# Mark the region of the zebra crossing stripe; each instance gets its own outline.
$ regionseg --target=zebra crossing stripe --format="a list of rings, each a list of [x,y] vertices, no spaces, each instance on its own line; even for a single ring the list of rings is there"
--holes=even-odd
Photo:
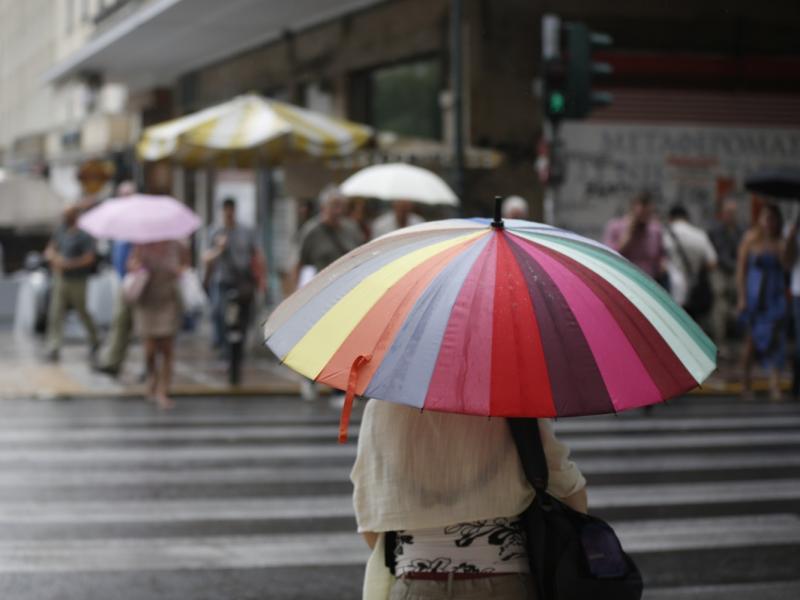
[[[39,487],[112,487],[123,485],[137,486],[160,485],[225,485],[281,483],[332,483],[349,481],[350,466],[315,467],[293,466],[289,468],[283,467],[247,467],[184,469],[151,469],[119,471],[110,469],[90,470],[81,469],[71,470],[50,470],[0,471],[0,488]]]
[[[619,417],[612,419],[604,417],[598,417],[556,420],[554,428],[558,434],[585,433],[596,433],[613,432],[617,433],[657,431],[693,431],[700,430],[707,431],[731,429],[740,429],[744,431],[752,431],[756,428],[787,428],[800,426],[800,416],[791,415],[775,416],[748,417],[682,418],[639,418]]]
[[[6,465],[62,464],[67,465],[97,463],[134,463],[195,462],[215,460],[265,460],[327,458],[354,458],[356,453],[356,444],[341,445],[333,443],[305,444],[278,443],[262,445],[248,443],[227,446],[210,444],[184,445],[166,448],[147,446],[135,447],[101,446],[69,448],[47,447],[21,447],[18,443],[0,453],[0,470]],[[652,436],[641,435],[585,437],[578,438],[560,437],[576,452],[584,453],[589,457],[594,453],[620,451],[672,450],[735,449],[800,445],[800,432],[769,431],[765,432],[722,433]]]
[[[783,581],[759,583],[744,583],[661,588],[646,589],[644,600],[741,600],[788,600],[800,598],[800,580],[797,581]]]
[[[247,536],[55,541],[18,541],[0,542],[0,572],[74,572],[196,569],[233,569],[323,565],[363,565],[369,553],[362,539],[354,532]],[[635,554],[645,552],[673,552],[703,548],[746,547],[770,546],[800,543],[800,519],[795,515],[772,515],[758,518],[736,517],[619,523],[615,526],[627,551]]]
[[[17,524],[72,523],[76,524],[119,523],[170,523],[207,520],[228,521],[274,520],[353,517],[352,497],[348,495],[321,495],[266,498],[237,498],[180,500],[172,499],[103,502],[99,501],[57,502],[0,502],[0,524]]]
[[[800,500],[800,479],[775,479],[771,480],[756,480],[689,483],[674,484],[670,483],[623,485],[595,486],[589,488],[590,506],[596,509],[671,506],[695,504],[714,505],[761,501]]]
[[[349,480],[350,460],[345,456],[341,465],[311,467],[304,465],[213,468],[192,468],[192,462],[174,463],[172,468],[163,468],[163,461],[156,466],[151,465],[123,470],[104,467],[88,469],[74,468],[0,469],[0,488],[39,487],[112,487],[122,485],[171,485],[230,485],[288,483],[343,483]],[[654,473],[705,471],[728,471],[735,473],[745,469],[771,469],[800,467],[800,452],[788,453],[761,452],[749,454],[697,455],[676,454],[651,456],[607,457],[582,457],[578,464],[585,475],[627,474],[631,476]]]
[[[686,472],[712,470],[720,471],[724,470],[737,471],[749,468],[767,469],[772,468],[788,468],[800,466],[800,452],[754,452],[745,454],[700,455],[672,454],[661,454],[654,456],[631,456],[622,458],[614,457],[581,457],[579,464],[581,471],[587,474],[608,474],[625,473],[630,474],[645,473]]]
[[[664,435],[650,435],[600,436],[592,438],[560,436],[574,451],[645,450],[671,449],[732,448],[785,445],[800,445],[800,432],[775,430],[754,432],[686,434]]]
[[[239,569],[298,566],[353,565],[366,563],[369,552],[362,539],[354,533],[272,535],[270,536],[202,537],[151,539],[117,539],[58,541],[21,541],[10,544],[0,543],[0,573],[139,571],[190,569]]]
[[[352,496],[340,494],[262,498],[180,499],[162,499],[106,502],[102,501],[48,501],[0,502],[0,524],[73,523],[77,525],[93,523],[156,523],[211,520],[220,521],[275,520],[353,517]],[[593,510],[624,508],[691,505],[714,505],[760,501],[800,501],[800,479],[780,479],[774,480],[712,482],[708,483],[619,485],[590,487],[589,491],[590,505]]]
[[[284,440],[316,438],[329,441],[338,439],[338,426],[328,424],[320,426],[285,425],[278,427],[209,427],[162,429],[145,428],[131,429],[95,428],[67,429],[56,430],[42,429],[8,431],[0,433],[0,444],[15,445],[19,444],[42,443],[52,444],[68,442],[145,442],[168,441],[231,441],[244,438],[258,438],[266,441],[275,439]],[[358,434],[358,426],[349,428],[350,437],[356,438]]]
[[[717,549],[746,546],[759,546],[793,544],[800,542],[800,516],[793,514],[776,514],[727,517],[677,519],[666,519],[617,523],[614,528],[627,550],[638,553],[679,551],[709,548]]]
[[[74,410],[65,411],[61,416],[54,416],[51,411],[41,416],[5,414],[0,422],[0,432],[28,429],[110,428],[114,429],[138,427],[150,428],[201,426],[239,426],[254,425],[278,427],[290,424],[301,425],[336,425],[340,419],[337,411],[320,412],[320,407],[293,401],[280,403],[283,410],[291,406],[291,412],[273,411],[269,413],[243,411],[237,414],[234,406],[227,412],[192,414],[181,414],[179,406],[176,412],[167,416],[134,411],[104,415],[95,413],[76,414]],[[572,431],[630,431],[639,429],[643,431],[676,429],[693,430],[759,427],[762,422],[767,426],[779,427],[785,424],[795,424],[800,417],[797,406],[790,403],[767,405],[728,404],[722,405],[693,405],[689,411],[681,407],[660,409],[656,415],[647,417],[628,414],[558,419],[554,427]],[[356,409],[350,423],[357,424],[361,418]]]
[[[49,427],[0,429],[0,444],[76,442],[131,441],[145,442],[167,440],[183,441],[202,440],[228,440],[244,438],[274,439],[317,438],[324,440],[335,440],[338,434],[338,427],[333,423],[323,422],[316,424],[293,424],[249,425],[233,426],[229,424],[211,427],[206,425],[176,428],[130,427],[84,427],[53,429]],[[784,417],[762,417],[755,425],[751,418],[737,417],[710,419],[633,419],[619,418],[559,420],[555,425],[558,435],[567,436],[572,434],[650,432],[670,431],[674,432],[711,431],[734,429],[755,433],[755,429],[800,427],[800,417]],[[358,437],[358,425],[350,427],[350,437]]]

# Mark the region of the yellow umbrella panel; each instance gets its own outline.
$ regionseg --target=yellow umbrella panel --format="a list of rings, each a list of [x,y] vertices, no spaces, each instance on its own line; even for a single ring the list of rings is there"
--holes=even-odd
[[[329,158],[347,156],[371,139],[373,132],[371,128],[347,121],[330,117],[278,101],[266,99],[254,94],[247,94],[216,106],[145,129],[137,148],[139,157],[144,160],[157,160],[171,158],[186,164],[207,164],[217,162],[232,164],[249,164],[256,161],[270,163],[280,162],[292,154]]]

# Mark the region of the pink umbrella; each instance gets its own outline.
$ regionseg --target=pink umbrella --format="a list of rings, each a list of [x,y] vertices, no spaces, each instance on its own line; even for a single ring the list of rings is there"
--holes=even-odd
[[[130,196],[106,201],[88,211],[79,218],[78,226],[93,236],[99,238],[121,240],[136,243],[145,243],[184,238],[201,227],[201,219],[185,205],[172,197],[140,194]]]

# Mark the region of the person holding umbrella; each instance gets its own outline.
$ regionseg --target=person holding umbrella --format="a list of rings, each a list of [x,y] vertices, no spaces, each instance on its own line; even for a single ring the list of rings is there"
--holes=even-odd
[[[168,394],[171,382],[174,357],[174,339],[179,330],[183,314],[178,284],[182,271],[189,266],[189,253],[186,245],[174,239],[135,245],[128,262],[128,270],[132,272],[143,270],[147,272],[147,282],[133,307],[134,320],[138,332],[144,343],[146,365],[148,376],[147,384],[148,398],[156,402],[161,410],[170,410],[174,405]]]
[[[370,397],[362,420],[358,456],[351,475],[358,526],[374,549],[368,565],[364,598],[371,600],[387,598],[486,598],[525,598],[533,583],[543,588],[553,577],[538,566],[546,561],[535,533],[527,536],[523,553],[516,517],[524,512],[533,487],[541,519],[548,490],[580,511],[587,510],[583,478],[568,458],[568,451],[553,438],[548,422],[530,420],[617,412],[651,405],[693,390],[716,369],[716,347],[697,325],[648,275],[598,242],[542,223],[503,221],[500,198],[496,198],[494,219],[451,219],[423,224],[377,239],[352,252],[280,304],[265,325],[265,343],[284,364],[308,378],[346,391],[338,440],[347,440],[349,416],[355,395]],[[521,448],[518,424],[529,423],[542,443],[537,477]],[[392,562],[403,582],[388,576],[383,564]],[[537,574],[535,583],[526,575],[525,558]],[[635,569],[622,565],[617,575],[635,574]]]
[[[378,400],[368,400],[362,419],[357,456],[351,475],[358,528],[374,553],[367,567],[364,598],[463,598],[488,597],[528,600],[534,588],[529,569],[524,532],[519,516],[531,503],[535,494],[524,473],[506,420],[425,411]],[[549,420],[539,420],[539,428],[549,469],[549,492],[575,510],[587,513],[586,481],[575,464],[569,460],[569,449],[555,438]],[[385,564],[385,555],[394,559],[394,577]]]
[[[396,200],[391,203],[391,209],[376,218],[372,225],[372,236],[376,238],[396,230],[424,222],[423,218],[414,212],[414,202],[407,200]]]
[[[137,194],[106,202],[87,212],[79,219],[78,226],[97,237],[133,242],[134,246],[127,264],[127,272],[123,284],[128,302],[132,303],[135,327],[144,342],[148,377],[147,395],[163,410],[172,409],[173,403],[168,394],[172,373],[174,339],[182,321],[182,305],[179,287],[180,275],[189,263],[188,249],[182,240],[198,229],[201,222],[198,216],[182,203],[171,197]]]
[[[458,206],[459,201],[452,189],[436,174],[428,170],[417,166],[401,163],[387,163],[364,168],[347,178],[342,184],[340,190],[345,196],[353,198],[376,198],[390,203],[392,208],[379,216],[372,224],[372,238],[377,238],[397,230],[423,223],[424,219],[414,211],[414,204]]]

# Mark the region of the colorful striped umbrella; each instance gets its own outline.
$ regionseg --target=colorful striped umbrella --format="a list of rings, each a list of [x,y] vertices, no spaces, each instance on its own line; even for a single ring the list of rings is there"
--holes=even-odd
[[[716,367],[716,348],[705,334],[656,282],[614,251],[592,240],[541,223],[494,219],[455,219],[431,222],[393,232],[360,247],[335,262],[278,307],[265,326],[266,344],[285,364],[309,378],[348,391],[342,415],[342,440],[354,393],[425,409],[468,414],[513,417],[554,417],[609,413],[653,404],[696,388]]]

